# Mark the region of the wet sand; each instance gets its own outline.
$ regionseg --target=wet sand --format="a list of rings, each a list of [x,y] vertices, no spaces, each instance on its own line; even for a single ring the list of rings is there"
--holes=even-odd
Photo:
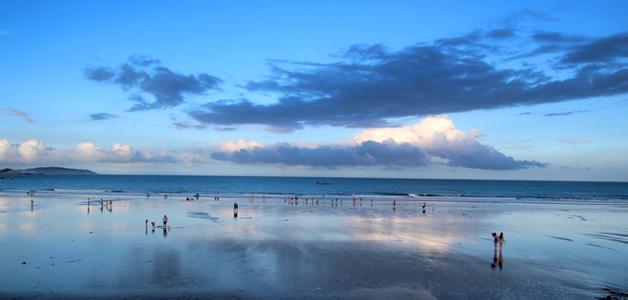
[[[424,214],[419,201],[399,200],[394,211],[390,199],[377,198],[372,205],[369,197],[355,204],[346,198],[337,206],[327,198],[318,198],[318,205],[299,199],[299,205],[291,205],[282,199],[256,199],[252,203],[247,198],[214,200],[212,196],[203,196],[199,200],[185,201],[185,196],[172,195],[168,198],[135,196],[105,196],[113,201],[111,206],[100,205],[96,199],[86,206],[87,195],[49,193],[35,196],[33,206],[28,195],[0,192],[0,297],[86,298],[137,297],[150,298],[231,297],[240,298],[253,297],[360,298],[428,299],[437,298],[587,298],[620,295],[628,290],[628,204],[619,203],[518,203],[514,201],[499,203],[483,200],[429,199]],[[501,231],[507,236],[499,257],[489,233]],[[169,217],[169,230],[145,228],[144,220],[149,219],[160,225],[164,213]],[[238,218],[233,217],[233,201],[239,204]]]

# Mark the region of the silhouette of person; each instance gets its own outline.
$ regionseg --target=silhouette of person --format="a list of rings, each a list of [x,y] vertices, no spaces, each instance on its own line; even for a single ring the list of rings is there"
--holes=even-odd
[[[503,270],[504,259],[502,253],[502,246],[504,245],[500,244],[499,246],[499,250],[498,265],[501,271],[502,268]]]
[[[163,227],[166,228],[168,222],[168,218],[164,213],[163,219],[162,217]]]
[[[237,219],[239,210],[237,202],[234,202],[233,212],[234,216],[235,219],[236,217]]]
[[[498,261],[497,254],[497,243],[494,243],[494,247],[493,256],[491,264],[491,268],[495,269]]]

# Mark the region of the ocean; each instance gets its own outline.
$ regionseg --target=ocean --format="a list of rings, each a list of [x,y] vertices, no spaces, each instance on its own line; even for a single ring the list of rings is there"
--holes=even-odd
[[[202,195],[216,194],[221,195],[236,195],[251,194],[281,197],[288,195],[337,196],[396,197],[443,197],[463,199],[467,198],[506,199],[527,201],[542,200],[580,200],[623,201],[628,200],[628,182],[591,182],[545,181],[483,180],[410,179],[337,178],[230,176],[172,176],[150,175],[58,175],[56,176],[27,176],[20,178],[0,180],[0,191],[9,192],[25,192],[31,190],[42,193],[137,194],[152,193],[185,194],[198,193]]]

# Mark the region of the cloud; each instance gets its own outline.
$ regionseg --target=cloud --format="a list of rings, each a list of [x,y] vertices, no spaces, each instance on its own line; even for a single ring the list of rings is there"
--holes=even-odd
[[[180,161],[180,159],[163,151],[143,151],[135,150],[131,145],[118,143],[114,144],[108,149],[102,149],[90,142],[84,142],[77,144],[75,148],[71,149],[58,149],[46,147],[44,142],[36,139],[30,139],[18,144],[10,144],[7,139],[0,139],[0,161],[7,162],[30,164],[41,163],[55,163],[62,164],[66,163],[85,162],[121,163],[125,164],[132,163],[175,163]]]
[[[33,123],[33,121],[30,115],[27,113],[26,112],[11,108],[6,108],[5,111],[8,115],[10,115],[18,117],[22,119],[28,123]]]
[[[31,163],[36,159],[37,155],[45,149],[45,146],[43,142],[35,139],[30,139],[20,144],[17,148],[17,151],[19,155],[21,160],[27,163]]]
[[[187,129],[200,129],[198,130],[206,129],[207,127],[207,125],[201,124],[192,124],[188,122],[176,121],[171,123],[171,127],[178,130]]]
[[[95,114],[90,114],[90,119],[94,121],[105,120],[116,118],[118,118],[118,116],[113,114],[105,113],[93,113]]]
[[[602,37],[590,38],[554,32],[537,31],[531,35],[519,32],[513,26],[488,31],[478,30],[459,36],[438,39],[430,43],[418,43],[393,52],[380,45],[353,45],[336,61],[330,63],[271,61],[272,74],[265,80],[248,82],[245,86],[249,91],[277,96],[273,103],[256,103],[248,99],[229,99],[207,103],[188,112],[189,116],[204,124],[231,126],[243,124],[259,124],[289,130],[325,125],[363,128],[389,126],[393,118],[424,116],[438,114],[531,105],[626,94],[628,90],[628,70],[622,60],[626,57],[628,32]],[[550,64],[543,63],[534,57],[541,54],[551,54]],[[536,13],[527,12],[523,15],[542,17]]]
[[[553,112],[544,114],[545,117],[552,117],[567,116],[575,114],[586,113],[584,112],[588,112],[591,110],[575,110],[575,111],[557,112]]]
[[[617,34],[593,40],[591,42],[577,46],[572,49],[562,57],[561,62],[567,64],[600,63],[606,63],[614,61],[618,59],[624,59],[628,58],[628,32],[623,32]],[[620,67],[625,68],[624,63]]]
[[[466,133],[456,128],[451,120],[444,116],[430,116],[413,125],[398,127],[366,129],[355,136],[350,143],[345,144],[301,146],[284,143],[264,145],[256,141],[240,140],[221,144],[212,155],[213,159],[233,162],[241,164],[270,164],[297,165],[319,167],[362,166],[415,167],[433,164],[435,160],[444,160],[447,166],[494,170],[514,170],[545,166],[545,164],[534,161],[513,159],[490,146],[481,144],[477,139],[477,132]]]
[[[127,61],[115,68],[111,68],[103,66],[92,66],[85,69],[84,74],[87,79],[94,81],[118,85],[125,91],[129,93],[129,99],[136,103],[130,109],[130,111],[138,111],[154,109],[175,107],[183,103],[186,96],[193,95],[202,95],[208,91],[218,89],[222,80],[214,76],[204,73],[184,75],[173,71],[161,65],[159,60],[145,56],[131,56]],[[154,101],[145,100],[144,94],[152,95]]]
[[[297,146],[286,143],[280,143],[269,146],[257,146],[231,151],[219,151],[211,153],[213,159],[230,161],[242,164],[280,164],[294,166],[326,167],[330,168],[344,166],[404,166],[408,167],[423,166],[427,164],[426,158],[419,148],[406,144],[399,144],[392,142],[383,143],[368,141],[354,145],[324,145],[311,148]]]
[[[5,158],[9,150],[11,145],[7,139],[0,139],[0,161],[6,160],[5,159]]]
[[[101,149],[89,141],[77,144],[76,149],[76,153],[78,153],[80,159],[88,161],[108,162],[113,163],[140,163],[144,162],[157,163],[177,163],[179,160],[173,156],[168,154],[164,151],[155,152],[149,151],[137,151],[131,146],[127,144],[116,143],[112,145],[110,149]]]

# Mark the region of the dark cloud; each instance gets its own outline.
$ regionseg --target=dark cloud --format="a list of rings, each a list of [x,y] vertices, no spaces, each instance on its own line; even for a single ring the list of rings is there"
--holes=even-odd
[[[591,111],[589,110],[575,110],[575,111],[557,112],[546,113],[544,116],[547,117],[552,117],[567,116],[575,114],[583,113]]]
[[[187,122],[175,121],[176,122],[172,122],[171,125],[172,127],[179,130],[184,129],[199,129],[199,130],[208,128],[207,127],[207,125],[201,124],[191,124]]]
[[[495,39],[499,39],[510,38],[515,36],[515,30],[512,28],[502,28],[500,29],[496,29],[488,31],[485,36],[488,38]]]
[[[84,71],[85,77],[90,80],[118,85],[125,91],[130,93],[129,99],[137,103],[129,110],[134,111],[174,107],[184,102],[184,98],[189,95],[201,95],[210,90],[217,90],[222,80],[218,78],[204,73],[184,75],[162,66],[159,60],[145,56],[131,56],[128,61],[115,68],[110,68],[102,66],[87,67]],[[150,94],[155,101],[146,100],[143,94]]]
[[[625,33],[590,40],[585,43],[575,36],[549,32],[538,32],[532,37],[519,37],[534,45],[521,51],[510,43],[492,42],[496,36],[505,37],[519,36],[513,30],[500,29],[496,31],[475,31],[459,37],[440,39],[430,44],[416,44],[397,51],[390,51],[381,45],[357,45],[352,47],[336,62],[320,63],[272,61],[272,75],[266,80],[249,82],[246,86],[249,90],[278,95],[276,103],[259,104],[246,99],[211,102],[190,112],[190,116],[202,123],[229,126],[241,124],[261,124],[281,128],[298,129],[308,125],[326,125],[352,127],[375,127],[387,125],[390,118],[410,117],[556,102],[624,94],[628,92],[628,69],[616,59],[625,55]],[[533,61],[522,61],[524,67],[515,68],[508,64],[501,65],[493,61],[506,52],[510,57],[518,51],[521,58],[552,52],[561,63],[556,65],[538,65]]]
[[[557,19],[545,11],[543,11],[532,9],[519,9],[521,10],[514,11],[498,17],[493,21],[504,26],[513,27],[517,27],[524,23],[529,21],[544,22],[549,22],[554,21]]]
[[[595,63],[605,63],[614,61],[618,59],[624,59],[628,57],[628,32],[621,33],[593,40],[591,42],[575,47],[566,54],[561,60],[563,63],[570,64]],[[626,64],[622,64],[621,67],[625,68]]]
[[[434,156],[444,158],[448,160],[447,165],[454,167],[462,167],[476,169],[499,170],[514,170],[538,167],[546,167],[547,164],[529,160],[517,160],[498,151],[492,147],[475,142],[467,144],[463,147],[454,147],[433,149],[427,153]]]
[[[564,34],[564,33],[548,31],[539,30],[534,32],[531,37],[534,41],[544,43],[577,43],[584,42],[588,40],[586,37],[579,35]]]
[[[90,119],[94,121],[105,120],[116,118],[118,118],[118,116],[113,114],[105,113],[93,113],[95,114],[90,114]]]
[[[547,165],[536,161],[516,160],[490,147],[477,143],[473,143],[462,148],[450,147],[443,147],[436,149],[429,149],[425,151],[415,145],[407,143],[399,143],[389,140],[384,142],[367,141],[351,145],[327,145],[312,147],[302,147],[284,143],[267,146],[259,146],[246,148],[234,151],[216,151],[211,154],[212,159],[234,162],[240,164],[280,164],[292,166],[298,165],[316,167],[332,168],[346,166],[374,166],[397,167],[417,167],[432,164],[429,158],[431,156],[446,159],[447,166],[494,170],[512,170],[525,169],[533,167],[543,167]]]
[[[31,116],[26,112],[19,110],[11,108],[5,108],[5,111],[8,115],[15,116],[22,119],[23,120],[28,123],[33,123],[33,120]]]
[[[243,149],[232,152],[225,152],[217,151],[212,153],[211,158],[218,160],[229,161],[241,164],[280,164],[293,166],[297,165],[330,168],[344,166],[406,166],[411,167],[428,165],[427,159],[423,152],[418,148],[409,144],[383,143],[368,141],[357,145],[343,146],[339,145],[329,146],[319,146],[312,148],[302,147],[281,143],[270,146],[255,147],[250,149]]]
[[[234,127],[214,127],[213,129],[217,131],[225,132],[234,131],[238,129]]]

